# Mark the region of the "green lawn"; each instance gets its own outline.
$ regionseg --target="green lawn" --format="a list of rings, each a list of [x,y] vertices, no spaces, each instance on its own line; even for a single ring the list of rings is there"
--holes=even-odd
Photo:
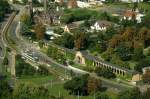
[[[138,7],[139,5],[139,8],[141,8],[149,11],[150,7],[150,3],[145,3],[147,2],[143,3],[139,3]]]
[[[131,69],[134,69],[135,65],[136,67],[137,62],[133,61],[130,61],[128,62]]]
[[[84,70],[84,66],[80,65],[81,64],[74,63],[72,66],[76,68]]]
[[[53,81],[57,81],[58,80],[55,76],[51,75],[47,76],[29,76],[21,77],[17,79],[17,83],[31,82],[37,84],[42,84],[50,82],[52,80]]]

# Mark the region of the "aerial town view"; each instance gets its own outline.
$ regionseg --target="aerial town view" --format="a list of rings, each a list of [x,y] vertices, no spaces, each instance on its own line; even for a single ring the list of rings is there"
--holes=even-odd
[[[0,99],[150,99],[150,0],[0,0]]]

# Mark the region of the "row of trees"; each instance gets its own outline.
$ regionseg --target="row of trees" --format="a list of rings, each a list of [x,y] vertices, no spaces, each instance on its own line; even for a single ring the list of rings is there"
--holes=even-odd
[[[10,12],[10,6],[7,1],[8,0],[1,0],[0,3],[0,21],[2,21],[3,20],[6,13]]]
[[[21,27],[21,31],[22,35],[26,36],[31,37],[32,40],[40,40],[45,38],[45,34],[46,30],[45,26],[41,23],[38,23],[34,25],[33,23],[34,23],[32,18],[30,14],[31,13],[23,13],[20,17]],[[34,29],[34,32],[31,32],[32,29]]]
[[[68,33],[63,33],[62,36],[57,38],[53,40],[54,43],[67,48],[71,49],[75,48],[77,50],[82,50],[87,48],[88,46],[88,41],[89,43],[88,39],[88,35],[84,33],[74,33],[74,35],[72,35]]]
[[[79,95],[81,95],[85,96],[98,91],[101,90],[102,85],[101,81],[95,78],[91,77],[88,75],[81,75],[83,76],[74,77],[72,80],[68,81],[64,84],[64,88],[67,90],[69,90],[70,94]]]
[[[88,75],[83,75],[79,77],[74,77],[72,80],[68,81],[64,84],[64,88],[67,90],[69,90],[70,94],[79,95],[86,95],[93,94],[94,92],[95,96],[95,99],[109,99],[113,98],[109,96],[104,92],[101,91],[103,91],[102,88],[103,90],[102,86],[102,82],[99,80],[95,78],[91,77]],[[116,98],[117,99],[148,99],[150,98],[149,93],[150,93],[150,89],[149,87],[146,91],[142,92],[138,89],[140,88],[135,87],[135,88],[127,90],[123,90],[120,92],[119,93]]]

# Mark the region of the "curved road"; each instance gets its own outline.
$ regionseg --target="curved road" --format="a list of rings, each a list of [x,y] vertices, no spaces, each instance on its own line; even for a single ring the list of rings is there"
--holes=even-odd
[[[18,33],[19,29],[18,26],[19,28],[19,17],[20,13],[15,17],[15,18],[12,23],[11,27],[9,29],[9,33],[8,35],[11,40],[13,40],[13,42],[15,42],[14,46],[15,46],[17,53],[21,54],[22,53],[27,49],[27,50],[31,50],[29,51],[35,53],[36,56],[39,57],[40,61],[42,61],[49,64],[56,66],[59,66],[68,70],[72,70],[77,73],[82,74],[88,73],[86,71],[80,70],[73,67],[69,66],[68,67],[58,63],[53,60],[45,54],[46,53],[40,52],[40,51],[35,45],[25,40],[21,39],[23,37],[20,37]],[[131,88],[133,86],[129,86],[125,84],[117,83],[113,81],[102,78],[99,78],[103,81],[104,85],[105,86],[109,86],[113,88],[117,88],[117,90],[122,90],[127,88]],[[22,8],[20,12],[24,12],[23,11],[23,8]],[[93,75],[94,77],[96,76],[94,75]]]

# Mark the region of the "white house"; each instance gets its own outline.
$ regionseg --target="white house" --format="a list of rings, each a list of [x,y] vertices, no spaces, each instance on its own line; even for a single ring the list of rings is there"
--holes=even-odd
[[[78,7],[82,8],[86,8],[90,7],[89,3],[80,1],[77,1],[77,3]]]
[[[96,23],[92,26],[91,27],[92,30],[102,31],[106,31],[106,29],[112,26],[112,22],[111,22],[104,20],[99,20],[101,21],[94,22]]]
[[[129,11],[125,11],[124,15],[123,13],[123,18],[122,19],[132,20],[133,19],[137,20],[137,23],[140,23],[142,18],[144,15],[145,14],[142,14],[137,11],[127,10]]]

